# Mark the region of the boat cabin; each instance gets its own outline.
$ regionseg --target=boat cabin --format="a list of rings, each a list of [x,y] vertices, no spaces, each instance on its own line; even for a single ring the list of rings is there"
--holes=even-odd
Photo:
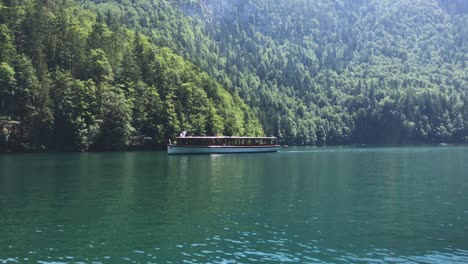
[[[240,137],[218,136],[220,137],[212,136],[202,136],[192,137],[177,137],[176,141],[176,145],[189,146],[265,146],[276,145],[276,137]]]

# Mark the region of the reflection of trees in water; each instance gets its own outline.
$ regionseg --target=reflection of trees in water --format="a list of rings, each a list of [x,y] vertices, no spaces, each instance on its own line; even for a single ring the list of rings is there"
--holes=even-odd
[[[190,219],[201,215],[208,210],[216,214],[223,214],[224,211],[231,211],[238,214],[259,189],[258,175],[261,175],[265,167],[264,162],[255,155],[245,154],[240,155],[181,155],[168,157],[169,171],[170,169],[168,194],[169,214],[175,215],[185,215],[187,221],[191,221]]]

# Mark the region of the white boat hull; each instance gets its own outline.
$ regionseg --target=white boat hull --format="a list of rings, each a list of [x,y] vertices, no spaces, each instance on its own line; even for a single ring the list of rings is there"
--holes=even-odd
[[[216,154],[239,153],[247,153],[270,152],[277,152],[280,147],[279,145],[257,146],[250,146],[246,147],[240,146],[187,146],[173,145],[169,144],[167,147],[168,154]]]

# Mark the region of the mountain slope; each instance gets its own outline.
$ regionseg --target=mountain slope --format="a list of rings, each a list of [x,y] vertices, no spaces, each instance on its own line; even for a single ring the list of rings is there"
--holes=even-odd
[[[156,147],[183,130],[196,134],[257,135],[275,135],[286,144],[347,144],[351,143],[468,142],[467,49],[466,42],[468,17],[465,1],[377,0],[343,1],[309,0],[273,1],[236,0],[232,1],[101,0],[26,0],[18,1],[0,0],[0,151],[51,148],[62,150],[106,150],[133,147]]]
[[[167,48],[159,47],[150,42],[144,34],[127,29],[112,17],[82,9],[75,2],[66,0],[36,1],[31,0],[19,1],[0,0],[0,151],[28,150],[50,148],[60,150],[111,150],[132,147],[153,147],[164,144],[183,130],[199,135],[264,135],[258,120],[247,105],[237,96],[230,95],[223,87],[194,65]]]
[[[253,109],[268,134],[277,135],[283,142],[304,144],[439,142],[466,142],[468,133],[466,42],[466,7],[463,1],[324,1],[295,0],[291,1],[250,1],[246,0],[224,1],[110,1],[102,2],[81,0],[82,5],[88,8],[114,14],[125,24],[147,33],[156,44],[170,47],[199,66],[226,86],[232,94],[238,94]]]

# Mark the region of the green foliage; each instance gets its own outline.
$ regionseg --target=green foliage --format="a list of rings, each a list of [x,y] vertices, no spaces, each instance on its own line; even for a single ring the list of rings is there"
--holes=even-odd
[[[123,149],[129,145],[134,129],[131,124],[132,118],[131,108],[126,99],[122,91],[108,86],[104,85],[100,87],[102,100],[102,130],[99,136],[98,141],[96,144],[96,148],[100,150],[110,150]]]
[[[162,115],[163,109],[163,104],[157,89],[153,86],[147,86],[144,82],[140,81],[135,85],[127,85],[129,94],[127,97],[131,99],[130,103],[132,107],[132,114],[133,118],[132,125],[135,129],[135,134],[132,140],[134,145],[143,147],[147,146],[151,147],[165,141],[164,135],[165,136],[162,123],[163,119]]]
[[[50,109],[50,101],[48,93],[44,91],[44,86],[37,79],[35,71],[31,62],[28,58],[22,55],[17,55],[10,59],[12,66],[5,62],[0,62],[0,118],[8,122],[3,125],[0,124],[0,129],[5,130],[5,134],[12,134],[15,139],[15,143],[9,143],[6,145],[0,145],[0,150],[17,149],[26,148],[35,149],[42,148],[46,142],[49,133],[52,120],[52,115]],[[14,124],[14,126],[8,125],[9,124]],[[8,131],[11,129],[15,131]]]
[[[90,51],[88,68],[89,72],[89,77],[97,83],[108,82],[113,82],[113,74],[111,66],[106,56],[106,54],[103,50],[98,48],[99,49],[93,49]]]
[[[5,24],[0,24],[0,60],[1,62],[5,62],[12,59],[14,57],[15,51],[12,40],[11,32]]]
[[[151,0],[130,1],[48,0],[0,1],[0,151],[51,149],[80,151],[134,148],[151,148],[160,146],[183,130],[200,135],[275,135],[285,144],[321,144],[439,142],[468,142],[467,66],[466,62],[467,10],[464,1],[429,0],[337,1],[320,0],[264,1],[183,1]]]
[[[171,49],[158,47],[144,34],[127,28],[110,12],[93,12],[83,9],[72,0],[26,1],[0,1],[0,151],[32,150],[50,148],[60,150],[80,151],[95,150],[113,150],[131,148],[154,148],[164,144],[183,130],[193,134],[208,135],[221,134],[231,130],[240,135],[263,133],[262,127],[250,109],[239,98],[231,96],[223,87],[191,63],[176,54]]]
[[[92,10],[112,13],[128,26],[144,33],[154,42],[171,48],[200,67],[228,88],[229,92],[245,101],[258,118],[268,135],[275,135],[288,144],[401,143],[412,142],[466,142],[467,121],[466,106],[467,75],[466,54],[467,17],[466,4],[462,1],[411,1],[407,0],[361,1],[294,0],[290,1],[163,1],[83,1],[83,4]],[[220,108],[227,124],[222,133],[229,134],[246,132],[236,122],[241,118],[236,112],[226,111]]]
[[[59,148],[67,150],[84,151],[88,150],[95,141],[101,129],[100,122],[98,118],[100,112],[97,89],[95,84],[92,80],[86,81],[82,81],[74,79],[70,72],[55,72],[53,80],[54,84],[51,92],[55,107],[54,110],[55,115],[54,132],[55,136],[54,143]]]

